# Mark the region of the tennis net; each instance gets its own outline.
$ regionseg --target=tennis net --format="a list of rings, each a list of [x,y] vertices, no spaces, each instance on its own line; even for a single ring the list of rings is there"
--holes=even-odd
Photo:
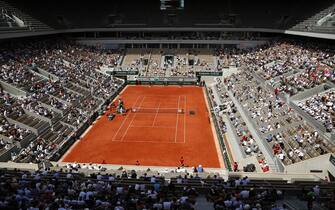
[[[133,108],[132,107],[131,112],[136,113],[168,113],[183,114],[184,112],[184,110],[183,109],[173,108]]]

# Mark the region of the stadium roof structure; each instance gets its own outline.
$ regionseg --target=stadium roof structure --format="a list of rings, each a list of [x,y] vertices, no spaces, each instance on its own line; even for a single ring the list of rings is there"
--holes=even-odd
[[[264,0],[249,1],[237,0],[211,0],[207,1],[199,0],[148,0],[142,1],[120,0],[107,1],[103,0],[91,2],[92,1],[67,1],[63,0],[55,1],[44,1],[40,0],[30,1],[5,0],[0,2],[0,6],[6,10],[14,10],[12,14],[22,13],[26,15],[17,15],[24,22],[29,23],[29,27],[32,27],[34,32],[41,32],[40,27],[42,27],[44,33],[85,32],[89,31],[146,30],[152,30],[169,31],[173,30],[190,31],[208,30],[221,31],[255,31],[277,33],[285,33],[294,34],[289,31],[294,31],[303,32],[304,34],[296,33],[296,35],[315,36],[326,38],[329,36],[313,34],[318,33],[331,34],[335,33],[335,29],[330,25],[324,25],[316,26],[316,23],[325,16],[332,14],[332,8],[334,2],[330,0],[318,1],[305,1],[301,0],[291,1],[286,0],[269,2]],[[40,21],[34,25],[31,19]],[[328,17],[326,22],[332,24]],[[10,36],[16,36],[12,32]]]

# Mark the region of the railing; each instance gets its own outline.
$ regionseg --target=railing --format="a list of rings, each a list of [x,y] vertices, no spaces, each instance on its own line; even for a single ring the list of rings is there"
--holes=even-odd
[[[219,127],[216,116],[213,109],[213,103],[208,91],[206,84],[205,86],[207,101],[209,102],[210,108],[210,112],[212,116],[213,121],[216,132],[219,135],[217,135],[219,142],[221,150],[221,151],[226,168],[230,171],[232,171],[231,164],[226,147],[224,142],[223,135]]]

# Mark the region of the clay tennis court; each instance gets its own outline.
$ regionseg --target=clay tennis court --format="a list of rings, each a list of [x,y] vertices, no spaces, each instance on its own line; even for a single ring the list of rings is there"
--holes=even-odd
[[[127,165],[135,165],[137,159],[141,165],[150,166],[169,166],[174,167],[179,165],[179,161],[182,155],[187,166],[196,166],[201,164],[205,167],[216,168],[223,167],[222,162],[219,157],[219,149],[213,134],[203,88],[199,87],[191,86],[182,87],[178,86],[127,86],[120,95],[126,108],[130,110],[124,115],[118,114],[113,120],[109,120],[107,116],[111,110],[95,122],[79,142],[75,144],[62,159],[63,162],[100,163]]]

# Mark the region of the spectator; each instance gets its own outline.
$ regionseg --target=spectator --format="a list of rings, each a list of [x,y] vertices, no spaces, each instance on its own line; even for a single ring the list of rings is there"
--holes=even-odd
[[[233,171],[236,172],[238,171],[238,163],[236,162],[234,162],[233,167]]]

